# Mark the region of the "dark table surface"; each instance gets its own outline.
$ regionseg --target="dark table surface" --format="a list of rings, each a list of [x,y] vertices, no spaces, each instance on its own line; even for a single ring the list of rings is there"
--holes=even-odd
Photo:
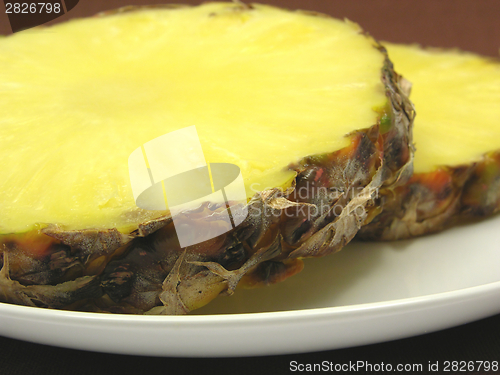
[[[305,364],[325,361],[342,364],[358,361],[366,361],[373,364],[422,364],[425,370],[429,363],[438,363],[442,371],[446,361],[500,361],[500,314],[493,317],[446,330],[411,338],[373,345],[323,352],[264,357],[200,359],[138,357],[86,352],[29,343],[0,337],[0,375],[24,374],[111,374],[124,373],[156,374],[189,373],[249,374],[268,373],[277,374],[290,372],[290,361]],[[424,46],[443,47],[455,47],[491,56],[498,56],[500,44],[500,0],[291,0],[285,1],[267,0],[262,2],[286,7],[313,10],[358,22],[377,39],[406,43],[418,43]],[[155,4],[163,1],[117,0],[80,0],[78,5],[66,15],[52,22],[60,22],[66,19],[91,15],[101,11],[132,4]],[[0,4],[0,34],[11,33],[4,6]],[[178,0],[173,2],[196,4],[201,1],[184,1]]]
[[[131,374],[281,374],[291,373],[289,364],[294,360],[298,364],[312,364],[327,361],[336,364],[349,364],[349,362],[365,361],[371,364],[391,364],[395,369],[398,364],[422,365],[427,370],[429,363],[438,364],[440,369],[444,370],[445,361],[500,361],[500,315],[450,329],[406,339],[366,346],[321,352],[262,357],[234,358],[164,358],[129,356],[79,351],[29,343],[0,337],[0,375],[61,374],[90,374],[94,375]],[[489,371],[480,373],[491,374],[500,372]],[[446,373],[475,373],[473,372],[441,372]],[[416,372],[412,373],[428,373],[428,371]]]

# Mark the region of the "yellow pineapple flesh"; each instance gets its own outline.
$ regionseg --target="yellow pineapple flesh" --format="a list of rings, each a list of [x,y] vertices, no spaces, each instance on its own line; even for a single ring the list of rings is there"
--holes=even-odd
[[[288,164],[308,155],[333,151],[349,145],[348,132],[376,124],[378,114],[373,110],[385,106],[386,99],[379,72],[385,58],[374,48],[367,48],[371,41],[364,37],[356,25],[262,6],[253,11],[241,12],[231,5],[211,4],[202,7],[171,10],[147,10],[74,21],[38,31],[19,33],[4,39],[0,45],[0,111],[4,114],[0,131],[3,170],[1,207],[3,215],[0,231],[4,233],[27,231],[36,223],[58,223],[67,229],[112,228],[128,231],[151,217],[152,212],[138,212],[130,190],[127,160],[132,151],[148,141],[175,130],[196,125],[207,161],[233,163],[241,168],[249,198],[256,192],[289,183],[295,173],[285,170]],[[351,54],[338,54],[344,48],[350,48]]]

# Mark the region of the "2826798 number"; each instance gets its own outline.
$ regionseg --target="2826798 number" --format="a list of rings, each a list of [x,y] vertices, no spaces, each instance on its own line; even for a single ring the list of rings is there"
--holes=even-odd
[[[60,3],[53,3],[55,4],[49,3],[6,3],[6,13],[22,14],[45,13],[54,13],[58,14],[62,11]]]
[[[489,362],[491,361],[444,361],[444,366],[443,371],[448,372],[455,372],[453,373],[462,372],[467,372],[480,371],[487,372],[492,371],[497,372],[499,369],[499,362],[495,361]]]

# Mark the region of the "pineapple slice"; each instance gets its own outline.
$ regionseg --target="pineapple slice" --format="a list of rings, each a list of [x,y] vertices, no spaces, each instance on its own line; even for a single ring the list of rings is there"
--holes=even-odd
[[[103,311],[172,314],[184,313],[203,305],[222,292],[230,295],[238,283],[256,285],[279,281],[301,270],[301,257],[328,255],[350,241],[363,223],[376,209],[372,202],[379,189],[393,188],[411,175],[413,107],[399,88],[400,77],[395,74],[384,50],[355,24],[304,12],[293,12],[262,5],[247,6],[239,3],[210,3],[196,7],[128,8],[94,17],[22,32],[0,40],[0,160],[3,166],[0,196],[3,270],[0,276],[0,299],[8,302]],[[206,162],[235,164],[240,168],[246,190],[248,215],[242,224],[224,235],[181,249],[169,211],[138,209],[132,193],[127,162],[130,154],[149,140],[196,124]],[[228,208],[208,201],[195,210],[186,212],[186,221],[208,213],[215,222]],[[44,286],[43,292],[31,293],[31,286]],[[68,293],[68,288],[81,289],[81,293]],[[100,289],[93,288],[97,277]]]
[[[411,96],[418,110],[414,139],[418,150],[414,160],[414,175],[409,183],[396,189],[395,194],[381,198],[384,202],[384,212],[371,223],[363,228],[359,235],[363,238],[388,240],[408,238],[438,231],[465,219],[490,215],[500,210],[500,65],[498,61],[459,51],[425,50],[414,46],[396,45],[387,43],[388,52],[395,64],[413,84]]]

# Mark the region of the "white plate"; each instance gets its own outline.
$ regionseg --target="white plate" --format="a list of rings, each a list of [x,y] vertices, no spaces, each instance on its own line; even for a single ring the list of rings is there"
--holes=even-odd
[[[355,243],[337,254],[325,258],[308,260],[303,272],[280,284],[256,290],[238,290],[234,296],[220,298],[191,316],[132,316],[69,312],[0,304],[0,335],[35,342],[80,349],[127,354],[170,356],[235,356],[280,354],[331,349],[373,343],[415,335],[450,327],[500,312],[500,215],[483,222],[455,228],[439,234],[415,240],[392,243]]]

